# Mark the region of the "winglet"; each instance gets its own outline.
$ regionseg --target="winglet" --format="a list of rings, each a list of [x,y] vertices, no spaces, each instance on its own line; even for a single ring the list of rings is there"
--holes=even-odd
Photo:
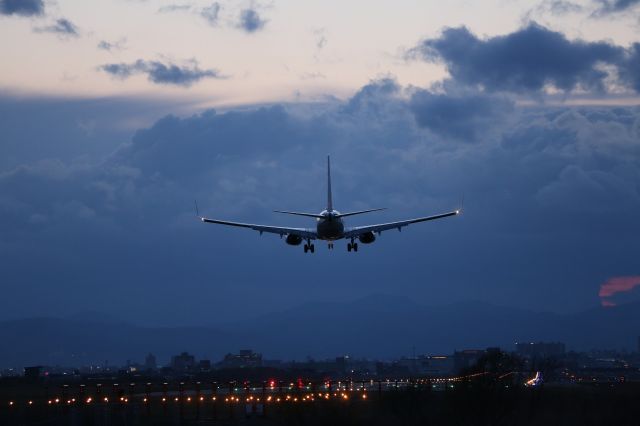
[[[199,215],[199,211],[198,207],[197,200],[194,200],[195,207],[196,213],[196,218],[197,216],[200,220],[204,221],[204,219],[203,217]]]
[[[461,200],[461,204],[459,208],[455,210],[456,214],[457,215],[462,214],[464,210],[464,195],[463,193]]]

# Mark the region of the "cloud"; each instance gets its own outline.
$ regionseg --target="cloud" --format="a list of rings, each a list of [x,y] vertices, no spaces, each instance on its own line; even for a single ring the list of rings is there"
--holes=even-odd
[[[0,14],[5,15],[33,16],[44,15],[44,4],[43,0],[0,0]]]
[[[220,3],[215,2],[210,5],[201,9],[200,14],[212,27],[218,24],[219,17],[219,13],[221,8]]]
[[[241,11],[239,21],[237,26],[248,33],[252,33],[261,30],[265,25],[267,21],[261,18],[257,10],[248,8]]]
[[[411,96],[410,107],[419,125],[445,137],[470,142],[478,140],[481,135],[486,135],[498,127],[513,108],[513,103],[506,98],[479,93],[452,95],[444,93],[434,93],[427,90],[418,90]]]
[[[51,33],[56,34],[63,38],[70,37],[79,37],[79,32],[77,26],[67,19],[65,18],[58,18],[53,25],[46,26],[42,27],[36,27],[33,31],[40,33]]]
[[[523,106],[507,102],[494,119],[479,112],[498,95],[451,88],[419,92],[388,78],[370,82],[349,99],[318,104],[289,104],[169,116],[139,127],[133,138],[106,134],[98,121],[91,137],[123,144],[83,161],[89,137],[77,127],[78,119],[102,118],[108,112],[83,102],[65,112],[64,103],[39,105],[46,114],[60,113],[42,122],[36,108],[20,109],[14,102],[10,117],[0,110],[0,132],[14,148],[1,147],[0,162],[15,157],[0,173],[0,241],[5,297],[0,300],[2,315],[27,315],[25,308],[42,314],[79,305],[107,309],[124,318],[163,318],[166,322],[205,321],[209,299],[220,300],[220,315],[228,315],[247,305],[258,311],[273,309],[263,300],[278,300],[283,307],[331,295],[341,299],[386,289],[392,281],[396,291],[433,304],[465,298],[560,311],[573,310],[598,303],[599,278],[637,267],[640,197],[640,110],[634,108]],[[412,227],[410,232],[384,232],[374,245],[349,258],[342,241],[330,253],[317,242],[315,259],[271,236],[202,224],[193,218],[193,198],[198,200],[201,213],[220,218],[277,225],[312,226],[307,220],[271,215],[274,208],[322,210],[325,179],[324,160],[331,152],[335,204],[346,211],[381,206],[390,208],[376,216],[353,218],[347,226],[426,215],[455,208],[465,193],[465,217]],[[264,277],[281,277],[284,269],[289,277],[307,276],[304,289],[293,279],[277,279],[277,285],[264,286]],[[326,261],[330,261],[337,280],[325,280]],[[111,106],[111,114],[128,115],[120,102]],[[41,127],[40,132],[16,137],[30,130],[29,122]],[[475,143],[451,143],[472,134]],[[154,304],[141,304],[145,294],[153,294]],[[245,268],[245,264],[259,261],[263,268]],[[427,124],[420,124],[416,115],[424,114]],[[440,105],[449,115],[437,116]],[[60,141],[73,144],[57,150]],[[28,304],[35,292],[43,296]]]
[[[192,4],[171,4],[159,8],[157,13],[168,13],[180,11],[188,11],[192,8]]]
[[[501,91],[519,93],[541,92],[549,86],[567,92],[577,89],[583,89],[598,92],[605,91],[605,80],[610,75],[599,66],[605,64],[616,66],[624,59],[625,53],[624,49],[606,42],[590,42],[579,40],[568,40],[562,33],[549,30],[534,23],[507,35],[491,37],[484,40],[477,37],[465,27],[445,29],[439,38],[423,40],[415,50],[425,60],[444,63],[452,78],[458,83],[481,88],[490,91]]]
[[[315,38],[315,45],[317,50],[321,50],[326,46],[327,42],[326,28],[317,28],[312,31]]]
[[[601,284],[598,296],[600,297],[602,306],[607,307],[616,306],[615,302],[610,298],[620,293],[629,292],[639,285],[640,287],[640,276],[624,276],[620,277],[613,277],[608,279],[605,283]]]
[[[197,63],[193,62],[189,65],[181,66],[171,63],[164,63],[157,61],[147,61],[140,59],[132,63],[120,63],[106,64],[99,67],[99,69],[117,78],[125,79],[135,74],[146,74],[150,82],[158,84],[164,84],[188,87],[206,78],[222,78],[217,70],[213,69],[207,69],[203,70],[199,68]]]
[[[640,93],[640,43],[634,43],[630,48],[626,57],[620,68],[620,77],[626,84],[630,86],[638,93]]]
[[[640,0],[595,0],[595,3],[599,5],[599,6],[594,13],[595,16],[604,16],[624,12],[636,7],[636,6],[640,5]]]
[[[102,40],[98,43],[97,48],[101,50],[109,51],[109,52],[117,50],[123,50],[125,47],[126,42],[126,38],[123,38],[119,40],[114,42],[110,42],[105,40]]]

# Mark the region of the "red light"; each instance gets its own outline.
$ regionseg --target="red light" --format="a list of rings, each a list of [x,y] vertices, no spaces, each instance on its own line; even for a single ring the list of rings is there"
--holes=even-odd
[[[274,386],[275,388],[276,382],[276,381],[272,379],[269,382],[269,386],[273,388]]]

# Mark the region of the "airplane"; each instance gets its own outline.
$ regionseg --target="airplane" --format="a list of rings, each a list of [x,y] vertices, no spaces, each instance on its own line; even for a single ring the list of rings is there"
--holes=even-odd
[[[379,224],[351,227],[346,227],[342,218],[384,210],[386,208],[380,208],[342,213],[333,209],[331,181],[330,155],[327,159],[327,208],[318,214],[276,210],[275,213],[280,213],[315,218],[317,223],[315,228],[293,228],[234,222],[204,217],[199,215],[198,207],[196,201],[196,216],[203,222],[253,229],[261,234],[265,232],[286,236],[285,240],[288,245],[297,246],[304,242],[304,253],[315,253],[315,247],[311,240],[323,240],[328,242],[328,249],[334,249],[334,241],[342,239],[350,240],[347,245],[348,252],[358,252],[358,245],[356,239],[363,244],[373,243],[376,239],[375,234],[380,235],[383,231],[402,228],[411,224],[428,221],[459,215],[462,210],[460,209],[440,214],[399,221]]]

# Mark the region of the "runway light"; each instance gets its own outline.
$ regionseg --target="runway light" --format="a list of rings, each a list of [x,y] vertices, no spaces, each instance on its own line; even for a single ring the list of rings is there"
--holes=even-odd
[[[363,394],[362,397],[363,399],[367,399],[367,395],[365,394]]]
[[[179,398],[176,397],[175,400],[177,403],[179,400]]]
[[[90,397],[88,397],[86,401],[87,405],[88,404],[92,402],[92,398]]]
[[[13,406],[14,404],[13,400],[12,402],[11,400],[9,403],[10,406]]]
[[[109,401],[107,397],[105,397],[104,400],[105,404],[106,403]]]
[[[191,401],[191,397],[187,397],[187,402],[190,402]]]
[[[145,397],[143,400],[143,402],[147,403],[145,402],[147,402],[147,398]]]
[[[31,405],[33,404],[33,401],[29,400],[31,401],[28,401],[28,404]]]
[[[204,401],[204,397],[200,397],[200,401]]]
[[[166,402],[166,398],[164,396],[162,399],[162,402]]]
[[[49,405],[53,403],[52,402],[50,399],[48,402]]]
[[[215,396],[211,398],[213,399],[211,400],[216,401],[216,397]]]

